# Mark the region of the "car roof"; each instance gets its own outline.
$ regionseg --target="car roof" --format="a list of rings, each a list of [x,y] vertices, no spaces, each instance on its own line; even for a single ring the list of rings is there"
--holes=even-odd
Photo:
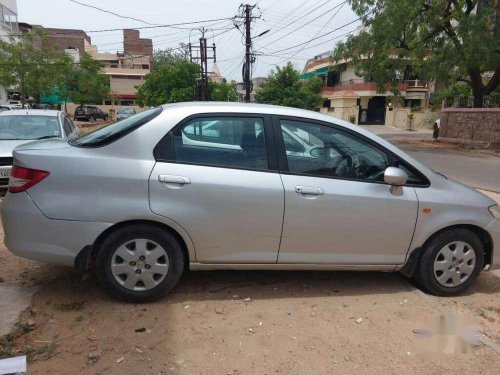
[[[0,116],[10,116],[15,115],[26,116],[33,115],[42,116],[55,117],[60,116],[58,115],[62,113],[62,111],[55,110],[39,109],[15,109],[17,110],[12,110],[8,111],[0,112]]]

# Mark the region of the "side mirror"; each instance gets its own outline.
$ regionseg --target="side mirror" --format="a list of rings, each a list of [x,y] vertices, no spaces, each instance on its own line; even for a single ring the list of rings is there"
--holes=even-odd
[[[387,167],[384,173],[384,182],[391,185],[391,193],[395,195],[402,195],[403,192],[402,188],[406,183],[408,179],[407,173],[403,170],[399,168],[393,167]]]

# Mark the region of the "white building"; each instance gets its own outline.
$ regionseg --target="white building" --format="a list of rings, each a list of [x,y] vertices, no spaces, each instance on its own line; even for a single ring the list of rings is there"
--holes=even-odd
[[[0,0],[0,38],[4,41],[9,42],[12,34],[18,33],[17,8],[17,0]],[[8,98],[7,93],[4,87],[0,85],[0,103],[4,104],[8,103]]]

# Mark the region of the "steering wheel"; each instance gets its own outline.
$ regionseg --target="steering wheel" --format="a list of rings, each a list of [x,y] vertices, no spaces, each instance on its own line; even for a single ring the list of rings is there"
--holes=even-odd
[[[354,166],[353,160],[351,155],[345,155],[333,168],[334,173],[336,176],[343,177],[353,177],[355,171]]]

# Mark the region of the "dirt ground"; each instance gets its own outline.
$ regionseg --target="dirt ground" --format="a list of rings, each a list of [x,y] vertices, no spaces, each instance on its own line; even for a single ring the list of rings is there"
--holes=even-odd
[[[325,374],[398,373],[437,374],[450,373],[497,374],[500,363],[500,354],[485,345],[474,346],[464,354],[424,354],[418,348],[419,330],[426,328],[427,320],[445,315],[455,315],[465,322],[475,325],[495,342],[500,343],[500,271],[483,272],[474,287],[465,295],[453,298],[440,298],[424,295],[399,274],[363,272],[188,272],[174,292],[164,299],[155,303],[141,305],[118,302],[105,295],[94,276],[84,281],[71,269],[22,259],[11,254],[1,245],[0,250],[0,276],[4,282],[39,286],[32,308],[22,316],[20,330],[10,342],[12,355],[28,352],[30,356],[28,374]]]

